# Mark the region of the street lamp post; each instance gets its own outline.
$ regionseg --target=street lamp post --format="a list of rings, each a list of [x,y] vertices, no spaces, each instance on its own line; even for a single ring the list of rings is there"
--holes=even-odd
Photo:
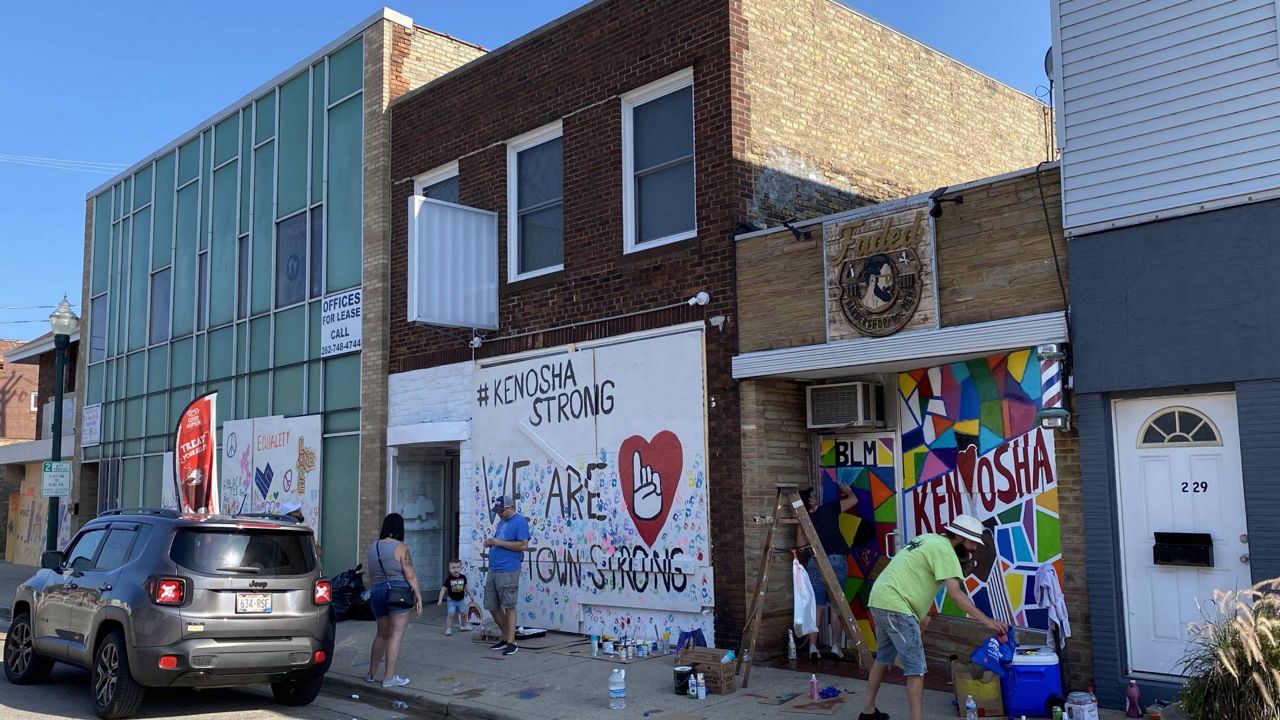
[[[63,299],[49,318],[54,337],[55,357],[54,398],[51,434],[51,462],[61,462],[62,414],[65,369],[67,349],[70,343],[70,336],[78,330],[79,318],[73,311],[65,294]],[[57,550],[59,510],[59,496],[50,496],[48,500],[46,546],[46,550]]]

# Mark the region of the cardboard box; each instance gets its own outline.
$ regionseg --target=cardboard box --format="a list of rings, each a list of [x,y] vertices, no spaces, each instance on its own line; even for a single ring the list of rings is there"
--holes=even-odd
[[[735,667],[736,661],[723,662],[730,650],[702,647],[682,649],[676,656],[676,665],[687,665],[692,667],[695,674],[702,673],[709,694],[731,694],[736,691]]]
[[[973,697],[977,706],[978,717],[986,717],[1001,718],[1005,716],[1001,678],[988,670],[972,663],[959,661],[952,661],[951,665],[953,686],[957,703],[958,716],[965,717],[965,704],[969,696]]]

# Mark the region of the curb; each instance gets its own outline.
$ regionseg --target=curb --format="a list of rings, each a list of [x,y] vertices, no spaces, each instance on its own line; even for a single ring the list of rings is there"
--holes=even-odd
[[[379,685],[366,683],[360,678],[356,678],[338,673],[328,672],[325,676],[325,685],[340,687],[344,692],[386,701],[388,705],[395,700],[405,702],[414,710],[420,710],[443,716],[468,720],[528,720],[528,715],[504,712],[498,709],[464,701],[452,700],[424,691],[407,691],[384,688]]]

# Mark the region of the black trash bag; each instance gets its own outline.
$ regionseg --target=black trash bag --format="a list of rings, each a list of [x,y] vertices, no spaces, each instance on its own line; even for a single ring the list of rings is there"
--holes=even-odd
[[[368,598],[363,579],[362,564],[337,575],[331,582],[332,593],[331,602],[336,621],[340,622],[345,620],[360,619],[372,619],[372,613],[369,607]]]

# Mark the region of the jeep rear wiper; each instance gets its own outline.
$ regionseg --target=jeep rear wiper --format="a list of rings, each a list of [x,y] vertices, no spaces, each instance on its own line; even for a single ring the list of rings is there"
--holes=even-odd
[[[234,572],[241,573],[258,574],[260,573],[260,569],[254,567],[242,566],[238,566],[234,567],[221,567],[217,568],[217,571],[222,572]]]

